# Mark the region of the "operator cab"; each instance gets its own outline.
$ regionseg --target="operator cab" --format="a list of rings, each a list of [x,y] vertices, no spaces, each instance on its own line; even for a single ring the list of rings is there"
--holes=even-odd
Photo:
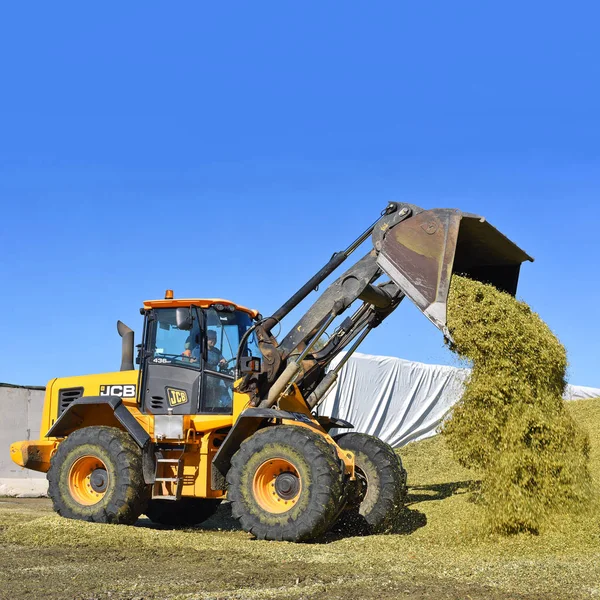
[[[211,299],[173,299],[168,297],[164,300],[145,302],[143,310],[145,315],[144,336],[138,360],[141,366],[141,408],[143,412],[154,414],[232,414],[233,387],[238,349],[244,335],[258,317],[258,312],[225,300]],[[241,350],[241,356],[261,356],[255,336],[251,333]]]

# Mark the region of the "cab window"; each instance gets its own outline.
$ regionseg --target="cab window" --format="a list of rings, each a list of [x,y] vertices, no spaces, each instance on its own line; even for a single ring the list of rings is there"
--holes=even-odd
[[[159,364],[173,363],[199,369],[200,361],[201,335],[198,316],[195,309],[193,309],[194,319],[192,330],[180,330],[176,324],[176,309],[161,309],[156,311],[157,317],[155,328],[156,335],[152,349],[152,362]]]
[[[233,377],[238,349],[242,336],[252,324],[252,320],[245,312],[226,309],[217,311],[213,308],[208,308],[205,312],[207,351],[205,366],[203,393],[201,407],[203,412],[231,413],[233,394]],[[247,348],[242,350],[243,354],[247,352]]]
[[[238,329],[236,313],[229,311],[218,311],[212,308],[206,309],[206,321],[207,351],[206,368],[213,371],[226,372],[233,368],[239,342],[237,331]]]
[[[218,311],[209,307],[206,311],[207,345],[207,354],[206,369],[233,374],[240,341],[247,330],[253,323],[249,315],[241,311],[227,310]],[[252,334],[242,350],[242,355],[258,355],[259,353],[255,338]]]

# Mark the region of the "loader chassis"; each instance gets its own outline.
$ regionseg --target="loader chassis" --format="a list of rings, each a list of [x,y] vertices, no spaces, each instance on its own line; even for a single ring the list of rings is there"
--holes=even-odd
[[[357,432],[332,437],[328,431],[353,428],[351,424],[315,414],[345,362],[373,328],[381,324],[407,296],[446,336],[446,301],[452,273],[458,272],[493,284],[514,295],[522,261],[532,259],[479,216],[441,208],[427,211],[413,205],[390,203],[375,222],[345,250],[338,253],[270,317],[265,319],[258,312],[222,299],[175,299],[169,289],[164,299],[143,302],[144,327],[135,370],[133,331],[119,321],[117,329],[123,340],[120,372],[54,379],[47,385],[41,428],[46,434],[43,440],[15,442],[10,455],[21,466],[48,473],[49,490],[55,509],[65,517],[104,522],[133,523],[142,512],[154,521],[168,525],[194,525],[209,517],[226,496],[243,528],[260,538],[298,541],[320,536],[335,522],[360,524],[373,532],[388,530],[401,518],[407,476],[396,453],[381,440]],[[371,236],[371,249],[332,283],[280,341],[271,331],[305,298]],[[344,349],[347,354],[330,370],[331,361]],[[350,317],[339,317],[352,306]]]

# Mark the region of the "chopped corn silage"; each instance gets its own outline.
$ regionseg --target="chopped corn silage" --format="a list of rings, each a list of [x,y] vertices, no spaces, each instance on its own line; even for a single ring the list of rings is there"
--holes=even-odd
[[[542,319],[525,304],[491,286],[454,275],[448,302],[448,326],[453,338],[451,349],[461,357],[471,361],[473,368],[463,396],[441,430],[460,465],[478,469],[482,476],[481,499],[486,509],[487,521],[492,530],[505,533],[524,531],[537,532],[544,523],[559,512],[583,507],[591,494],[588,466],[589,442],[587,434],[580,429],[567,411],[562,397],[567,361],[565,349]]]

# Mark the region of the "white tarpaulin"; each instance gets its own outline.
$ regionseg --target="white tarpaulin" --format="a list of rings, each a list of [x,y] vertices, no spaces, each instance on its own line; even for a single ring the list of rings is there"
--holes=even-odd
[[[355,353],[341,370],[337,382],[319,408],[319,414],[345,419],[354,425],[354,430],[375,435],[395,447],[433,435],[448,409],[461,397],[463,390],[463,380],[470,374],[468,369],[418,363],[396,358]]]
[[[566,400],[573,400],[588,399],[600,397],[600,389],[596,388],[589,387],[583,386],[577,386],[568,384],[565,389],[564,398]]]
[[[434,435],[448,410],[460,399],[464,389],[463,384],[471,369],[419,363],[396,358],[355,353],[341,370],[337,381],[318,410],[319,414],[340,418],[348,421],[354,425],[354,430],[377,436],[394,447]],[[565,391],[566,400],[600,397],[600,389],[569,385]],[[332,364],[332,368],[343,357],[339,356]]]

